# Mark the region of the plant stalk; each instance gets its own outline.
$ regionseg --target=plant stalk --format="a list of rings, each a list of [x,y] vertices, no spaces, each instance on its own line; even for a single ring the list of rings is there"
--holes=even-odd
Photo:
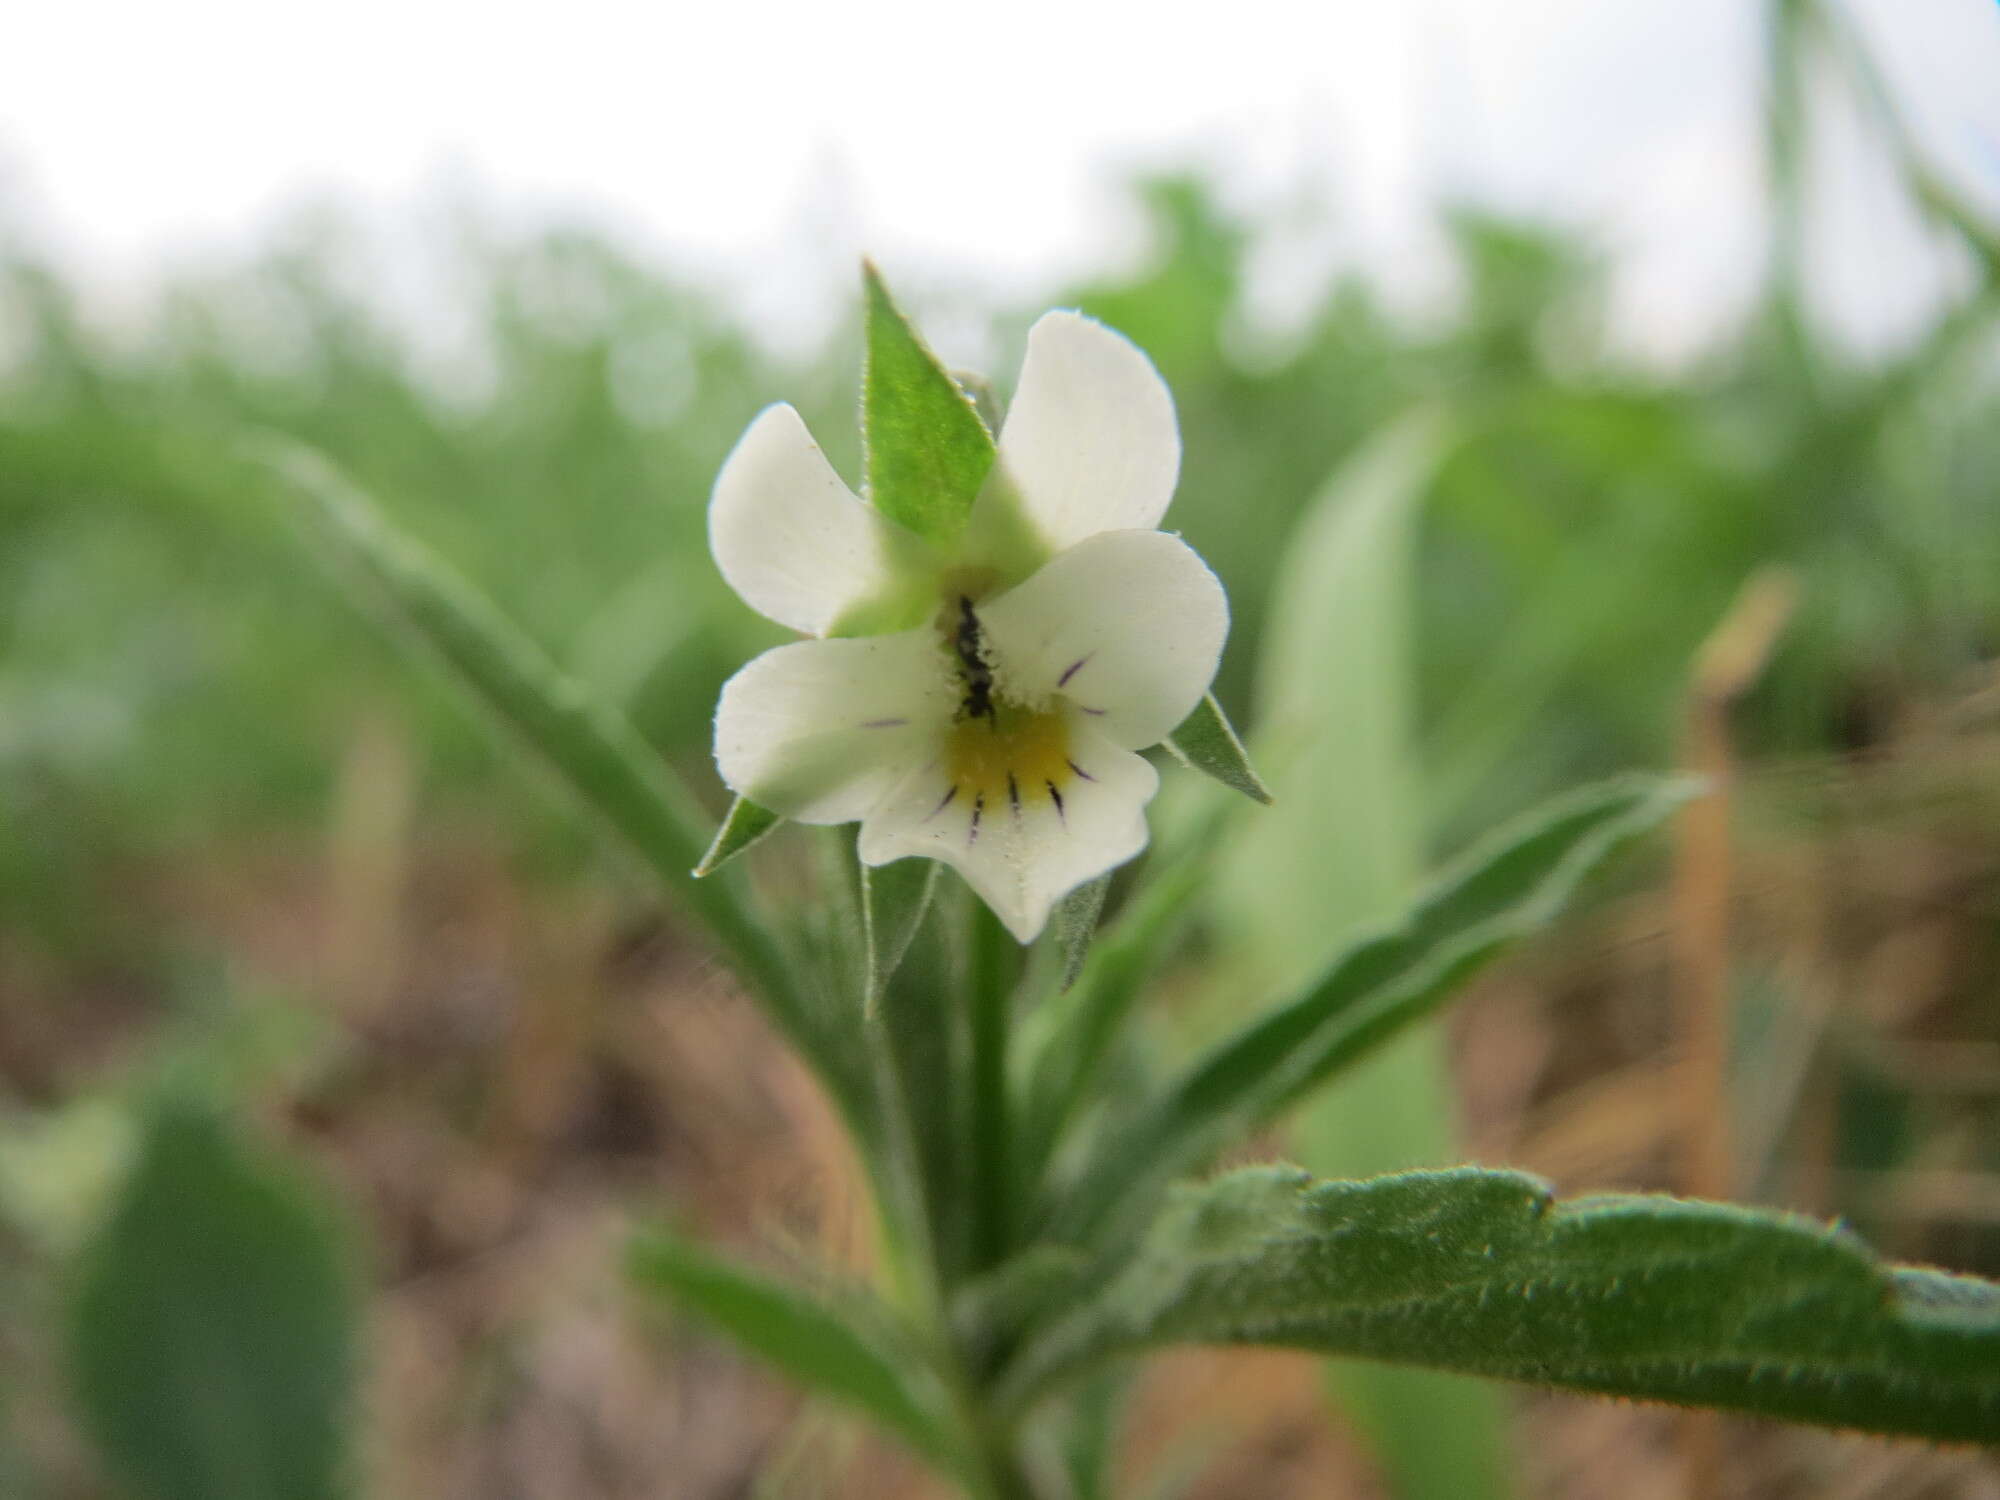
[[[1010,1028],[1010,997],[1019,958],[1010,936],[982,902],[973,912],[970,996],[970,1238],[969,1269],[975,1273],[995,1265],[1006,1254],[1010,1219],[1010,1132],[1007,1052]]]

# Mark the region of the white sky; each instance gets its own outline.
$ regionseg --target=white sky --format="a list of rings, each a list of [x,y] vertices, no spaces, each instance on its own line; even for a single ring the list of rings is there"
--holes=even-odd
[[[742,287],[769,320],[815,323],[850,286],[854,257],[872,251],[898,280],[1031,290],[1134,249],[1130,206],[1110,190],[1125,166],[1196,159],[1214,163],[1246,205],[1286,205],[1317,184],[1335,206],[1331,243],[1413,286],[1434,272],[1431,205],[1446,191],[1588,224],[1624,258],[1618,306],[1638,341],[1672,353],[1724,316],[1752,279],[1761,238],[1757,98],[1762,0],[1244,0],[1184,7],[1077,0],[647,5],[359,0],[309,7],[259,0],[68,0],[13,8],[0,39],[0,189],[27,207],[41,237],[102,283],[132,283],[163,263],[239,251],[302,201],[334,196],[376,216],[411,219],[443,183],[467,182],[510,216],[580,218]],[[2000,206],[2000,5],[1993,0],[1851,0],[1935,149],[1969,190]],[[1846,150],[1831,173],[1824,273],[1838,315],[1859,339],[1890,338],[1934,297],[1949,264],[1893,215],[1892,195],[1859,151]],[[1272,257],[1262,299],[1282,310],[1321,244]]]

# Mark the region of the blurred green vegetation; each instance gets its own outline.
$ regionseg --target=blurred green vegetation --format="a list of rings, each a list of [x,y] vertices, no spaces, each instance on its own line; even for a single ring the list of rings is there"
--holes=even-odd
[[[371,714],[408,726],[430,802],[482,820],[505,819],[561,862],[569,841],[515,794],[484,738],[318,581],[236,472],[231,444],[245,429],[281,429],[322,447],[697,777],[719,682],[774,633],[727,594],[708,559],[702,521],[709,482],[728,446],[765,401],[791,399],[852,476],[853,326],[804,360],[771,355],[711,291],[575,232],[509,240],[468,217],[440,237],[446,305],[428,307],[417,329],[367,293],[369,256],[352,228],[325,218],[246,266],[170,284],[150,321],[119,327],[16,227],[0,260],[0,320],[10,328],[0,407],[0,905],[41,941],[68,951],[134,941],[103,882],[132,856],[181,856],[317,819],[346,741]],[[1989,274],[1902,354],[1864,364],[1809,334],[1775,293],[1734,340],[1672,375],[1642,369],[1607,344],[1601,266],[1571,238],[1465,211],[1449,221],[1463,294],[1451,319],[1399,319],[1363,279],[1335,279],[1301,327],[1250,352],[1241,307],[1260,228],[1231,219],[1203,179],[1173,175],[1138,184],[1154,226],[1152,255],[1133,275],[1052,292],[1126,331],[1158,361],[1180,404],[1187,458],[1173,520],[1229,584],[1237,621],[1219,693],[1243,713],[1272,576],[1298,514],[1327,475],[1371,433],[1419,402],[1448,410],[1458,439],[1426,504],[1418,570],[1417,713],[1431,823],[1445,843],[1575,778],[1672,757],[1679,690],[1691,653],[1749,572],[1774,561],[1799,570],[1804,609],[1747,718],[1746,735],[1763,752],[1861,749],[1886,735],[1904,703],[1956,687],[2000,644],[2000,384],[1991,373],[2000,284]],[[1036,307],[964,311],[1010,353]]]
[[[126,1149],[96,1077],[50,1073],[36,1006],[107,994],[107,971],[167,1013],[192,1010],[189,975],[230,988],[148,890],[273,849],[322,859],[344,768],[388,734],[413,762],[418,826],[487,830],[531,878],[559,887],[594,857],[572,820],[528,795],[483,726],[329,587],[235,461],[242,434],[276,429],[322,448],[649,738],[724,806],[707,756],[711,710],[724,677],[781,634],[738,603],[716,575],[704,540],[707,491],[725,452],[764,403],[795,403],[844,475],[859,479],[854,424],[859,320],[802,356],[773,353],[717,290],[582,232],[509,233],[468,213],[433,233],[431,295],[420,310],[378,294],[381,247],[336,215],[310,219],[244,265],[173,280],[147,314],[120,314],[37,244],[30,224],[0,224],[0,1124],[14,1141],[0,1168],[0,1219],[58,1222],[50,1248],[0,1234],[0,1271],[57,1264],[89,1215],[24,1182],[99,1185]],[[1141,265],[1018,305],[951,303],[956,326],[985,336],[1004,395],[1027,324],[1048,304],[1076,304],[1130,335],[1160,366],[1178,401],[1186,456],[1172,523],[1225,579],[1237,620],[1217,693],[1245,725],[1271,595],[1301,517],[1340,465],[1414,410],[1437,414],[1449,436],[1415,520],[1409,718],[1419,763],[1409,791],[1432,858],[1532,801],[1588,777],[1676,760],[1689,662],[1750,574],[1776,563],[1797,575],[1801,609],[1738,722],[1752,761],[1824,765],[1888,747],[1991,680],[2000,631],[2000,240],[1920,179],[1918,200],[1966,252],[1966,287],[1897,353],[1860,358],[1810,322],[1783,212],[1768,290],[1733,333],[1688,367],[1652,369],[1616,348],[1606,318],[1606,265],[1574,235],[1461,209],[1446,220],[1459,293],[1446,316],[1404,315],[1362,276],[1334,277],[1294,328],[1259,335],[1244,313],[1267,226],[1233,217],[1212,180],[1171,174],[1133,183],[1153,228]],[[1841,1057],[1826,1129],[1843,1164],[1886,1174],[1915,1152],[1924,1078]],[[1750,1058],[1793,1044],[1771,1014],[1809,1012],[1796,972],[1743,982]],[[9,1273],[0,1303],[0,1356],[46,1315],[47,1286]],[[255,1101],[276,1069],[215,1067],[208,1086]],[[1955,994],[2000,970],[1998,917]],[[1890,816],[1957,805],[1916,778]],[[1964,1263],[1997,1266],[1990,1223],[1964,1242]],[[1991,1131],[1959,1154],[1991,1175]],[[1360,734],[1328,761],[1365,763],[1372,741]],[[1789,815],[1806,825],[1823,810],[1803,786]],[[2000,830],[1991,787],[1974,841]],[[0,1450],[0,1490],[24,1460]]]

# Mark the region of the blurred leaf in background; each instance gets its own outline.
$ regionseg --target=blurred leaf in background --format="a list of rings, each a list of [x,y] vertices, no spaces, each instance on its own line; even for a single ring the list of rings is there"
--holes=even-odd
[[[251,1159],[206,1109],[166,1102],[151,1113],[130,1179],[81,1264],[73,1311],[72,1359],[81,1413],[108,1463],[136,1493],[152,1500],[332,1500],[354,1493],[359,1303],[350,1252],[325,1204],[285,1166]]]
[[[1415,897],[1429,848],[1411,702],[1414,538],[1420,508],[1451,435],[1440,412],[1407,415],[1345,464],[1299,521],[1274,587],[1256,693],[1257,752],[1276,792],[1278,815],[1244,820],[1215,888],[1217,928],[1227,949],[1217,977],[1220,993],[1288,993],[1371,927],[1395,920]],[[1342,1363],[1328,1369],[1335,1398],[1373,1446],[1395,1494],[1406,1500],[1505,1495],[1509,1492],[1503,1394],[1477,1381],[1377,1363]],[[1322,1177],[1359,1177],[1447,1164],[1458,1158],[1455,1095],[1440,1021],[1411,1028],[1302,1109],[1292,1129],[1296,1158]]]

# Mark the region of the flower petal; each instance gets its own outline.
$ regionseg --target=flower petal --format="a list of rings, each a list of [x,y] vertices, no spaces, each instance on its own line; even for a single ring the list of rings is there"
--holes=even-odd
[[[1171,393],[1145,354],[1116,331],[1074,312],[1050,312],[1032,327],[1017,391],[999,436],[996,478],[982,500],[1004,503],[995,486],[1007,487],[1052,553],[1100,531],[1154,527],[1167,508],[1178,476],[1181,448]]]
[[[1078,707],[1113,743],[1133,751],[1158,743],[1192,712],[1213,680],[1228,626],[1228,606],[1221,584],[1196,554],[1175,536],[1155,531],[1118,531],[1096,535],[1066,550],[1017,587],[979,606],[978,615],[993,654],[999,690],[1021,702],[1038,703],[1059,695]]]
[[[921,764],[864,820],[858,844],[859,858],[873,866],[911,855],[938,859],[954,866],[1021,943],[1031,942],[1041,931],[1054,904],[1072,888],[1131,859],[1145,847],[1149,835],[1143,810],[1158,789],[1158,774],[1146,760],[1116,745],[1080,716],[1069,716],[1069,759],[1076,774],[1061,787],[1022,788],[1018,797],[999,805],[975,805],[958,795],[939,764]]]
[[[713,491],[709,514],[710,547],[726,580],[745,602],[769,619],[809,634],[826,635],[868,607],[897,593],[905,569],[898,564],[918,543],[856,497],[832,469],[796,411],[787,404],[771,405],[754,420],[723,465]]]
[[[732,790],[788,818],[807,823],[832,824],[860,819],[927,761],[935,761],[957,703],[949,667],[933,630],[848,640],[802,641],[772,649],[750,662],[724,685],[716,716],[715,755],[724,780]]]

